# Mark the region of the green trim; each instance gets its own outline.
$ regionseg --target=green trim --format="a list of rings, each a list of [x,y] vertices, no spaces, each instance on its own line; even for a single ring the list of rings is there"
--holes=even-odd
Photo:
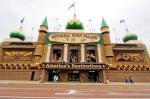
[[[126,34],[124,38],[123,39],[124,42],[126,42],[130,40],[137,40],[138,39],[137,35],[133,34]]]
[[[41,25],[41,26],[45,26],[48,27],[48,23],[47,18],[46,16]]]
[[[50,34],[53,34],[49,32],[50,33],[46,33],[45,40],[44,39],[45,44],[51,44],[52,42],[48,39],[50,38],[48,38]]]
[[[11,32],[10,34],[10,38],[18,38],[24,41],[25,40],[25,36],[21,33],[16,31],[17,32]]]

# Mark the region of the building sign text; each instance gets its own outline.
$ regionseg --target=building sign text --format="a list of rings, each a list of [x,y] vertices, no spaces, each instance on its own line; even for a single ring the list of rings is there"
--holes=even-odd
[[[54,42],[67,43],[87,43],[98,42],[100,40],[100,36],[96,34],[92,34],[82,33],[56,33],[54,34],[50,34],[49,36],[49,40]]]
[[[41,66],[41,68],[54,69],[105,69],[108,67],[104,64],[76,64],[70,63],[66,64],[60,63],[61,64],[57,63],[43,63]]]

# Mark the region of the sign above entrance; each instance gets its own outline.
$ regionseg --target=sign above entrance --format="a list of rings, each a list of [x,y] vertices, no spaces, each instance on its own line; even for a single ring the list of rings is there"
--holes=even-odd
[[[40,67],[40,68],[51,69],[84,69],[99,70],[106,69],[109,67],[107,65],[103,64],[85,64],[81,63],[83,64],[75,63],[77,64],[73,63],[42,63]]]
[[[50,34],[48,38],[49,40],[53,42],[66,43],[90,43],[99,42],[100,38],[101,37],[97,34],[94,34],[90,33],[92,34],[84,33],[53,33],[55,34]]]

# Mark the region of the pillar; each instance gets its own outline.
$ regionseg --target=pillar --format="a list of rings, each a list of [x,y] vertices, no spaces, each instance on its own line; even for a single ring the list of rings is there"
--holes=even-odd
[[[49,62],[50,58],[51,46],[51,44],[49,44],[48,47],[46,58],[45,62]]]
[[[83,82],[88,82],[88,71],[84,70],[82,71],[80,71],[80,81]]]
[[[68,60],[67,60],[68,58],[67,54],[68,56],[68,44],[64,44],[64,56],[63,60],[64,58],[64,62],[68,62]]]
[[[42,75],[41,73],[42,77],[41,79],[42,81],[43,82],[44,82],[45,74],[45,69],[42,70]]]
[[[102,80],[104,84],[107,80],[106,75],[106,70],[102,70]]]
[[[0,49],[0,60],[2,57],[2,46]]]
[[[102,59],[101,48],[99,44],[97,46],[98,58],[98,62],[101,63],[102,63]]]
[[[85,44],[81,44],[81,62],[85,62]]]
[[[37,45],[36,46],[34,54],[34,61],[37,62],[41,62],[42,61],[41,58],[43,55],[43,47],[45,47],[41,44]]]
[[[102,70],[100,71],[99,72],[99,80],[104,83],[107,81],[106,74],[106,70]]]
[[[68,71],[66,70],[64,70],[60,72],[60,81],[65,82],[69,81],[68,80]]]

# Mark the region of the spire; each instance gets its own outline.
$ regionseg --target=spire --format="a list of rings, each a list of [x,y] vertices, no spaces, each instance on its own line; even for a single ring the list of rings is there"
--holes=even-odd
[[[101,28],[105,27],[109,27],[108,26],[105,20],[104,19],[103,17],[102,19]]]
[[[41,26],[45,26],[48,27],[48,23],[47,18],[46,16],[41,25]]]
[[[102,33],[105,32],[109,32],[109,28],[105,20],[104,19],[103,17],[102,19],[101,28],[100,29]]]

